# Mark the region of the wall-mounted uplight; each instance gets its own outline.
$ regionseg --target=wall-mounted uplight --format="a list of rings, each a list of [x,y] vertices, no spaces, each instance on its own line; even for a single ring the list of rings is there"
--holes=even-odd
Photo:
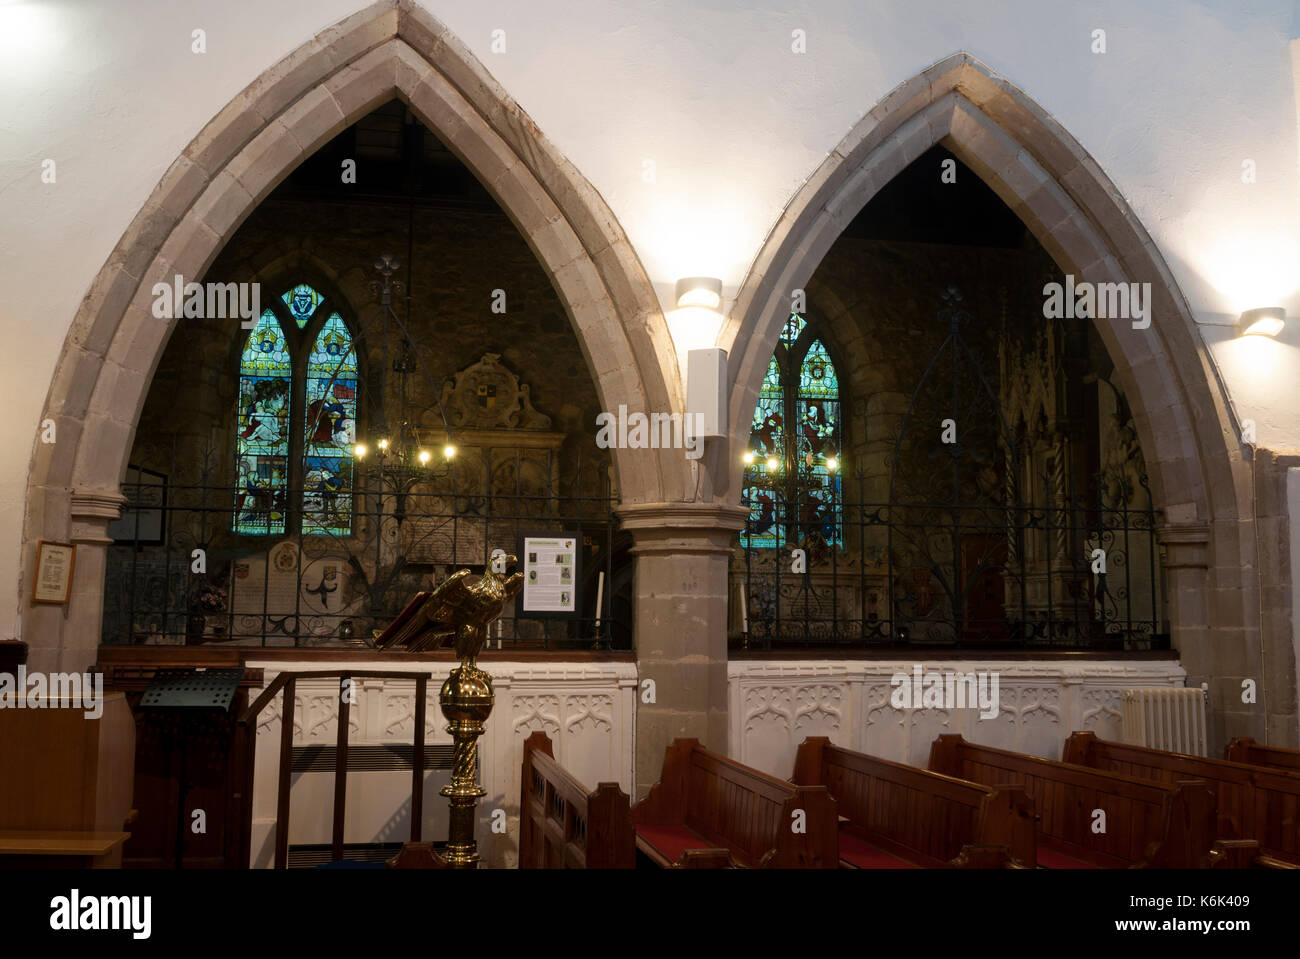
[[[1285,310],[1281,307],[1269,307],[1249,310],[1242,313],[1238,322],[1238,328],[1241,335],[1254,335],[1275,336],[1282,331],[1285,325]]]
[[[708,277],[692,277],[678,280],[675,287],[675,295],[678,308],[698,307],[713,310],[717,310],[721,304],[722,283],[720,279]]]

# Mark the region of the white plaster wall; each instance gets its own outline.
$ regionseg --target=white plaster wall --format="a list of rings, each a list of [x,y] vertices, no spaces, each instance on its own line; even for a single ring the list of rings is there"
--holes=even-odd
[[[915,0],[663,0],[657,4],[595,0],[553,3],[423,0],[474,52],[607,199],[663,297],[681,275],[717,275],[732,296],[767,233],[795,190],[859,118],[892,87],[954,51],[967,50],[1007,77],[1058,119],[1100,163],[1151,232],[1200,318],[1210,319],[1277,302],[1300,315],[1296,112],[1290,40],[1298,31],[1293,1],[1172,3]],[[37,439],[39,416],[70,321],[97,271],[167,167],[212,115],[254,78],[324,27],[365,6],[357,0],[11,0],[0,4],[0,326],[10,347],[0,352],[7,414],[0,423],[0,441],[12,457],[0,476],[0,597],[0,634],[13,634],[27,459]],[[1214,348],[1240,416],[1255,419],[1261,447],[1300,449],[1300,321],[1294,321],[1280,339],[1247,346],[1229,339]],[[1108,53],[1090,53],[1092,30],[1106,29]],[[207,31],[207,54],[191,53],[191,30]],[[806,30],[807,54],[790,52],[793,29]],[[57,183],[41,183],[41,162],[57,161]],[[1257,183],[1241,183],[1241,163],[1255,160]],[[492,53],[492,30],[505,30],[506,53]],[[655,182],[643,182],[646,160],[655,163]]]

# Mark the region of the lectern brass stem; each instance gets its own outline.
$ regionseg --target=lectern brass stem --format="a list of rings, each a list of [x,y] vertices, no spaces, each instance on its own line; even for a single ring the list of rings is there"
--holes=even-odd
[[[477,784],[477,739],[484,731],[484,724],[495,704],[490,675],[469,661],[452,671],[440,691],[439,701],[442,712],[449,722],[447,729],[454,742],[453,769],[450,783],[439,792],[449,800],[449,837],[444,857],[453,868],[476,868],[479,860],[475,835],[476,809],[479,799],[487,793]]]

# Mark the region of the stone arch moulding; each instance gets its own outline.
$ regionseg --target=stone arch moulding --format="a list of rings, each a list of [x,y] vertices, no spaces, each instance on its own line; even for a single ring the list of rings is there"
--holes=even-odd
[[[929,148],[942,143],[982,177],[1021,218],[1063,271],[1092,282],[1151,282],[1153,303],[1151,327],[1135,331],[1127,319],[1096,323],[1132,405],[1156,503],[1164,512],[1172,624],[1192,684],[1222,676],[1210,644],[1227,643],[1259,653],[1257,581],[1240,559],[1253,547],[1248,475],[1226,394],[1204,351],[1189,308],[1158,248],[1111,182],[1078,142],[1028,96],[967,53],[944,59],[892,91],[849,132],[792,199],[766,239],[741,287],[719,343],[730,352],[730,436],[745,437],[767,362],[795,289],[804,288],[831,245],[880,188]],[[730,503],[739,498],[742,471],[732,464],[716,492]],[[1214,610],[1207,609],[1204,590],[1216,590]]]
[[[84,669],[94,660],[100,628],[108,522],[121,512],[121,486],[137,422],[154,370],[177,321],[152,317],[152,286],[177,274],[199,280],[242,221],[296,165],[355,120],[397,95],[489,188],[523,235],[564,302],[604,406],[670,410],[681,407],[672,342],[651,284],[624,233],[603,199],[449,30],[410,0],[381,0],[322,32],[256,79],[204,127],[164,176],[97,275],[71,326],[41,417],[57,422],[58,444],[36,444],[28,480],[19,602],[34,668]],[[614,450],[623,503],[652,503],[682,498],[687,488],[681,467],[661,450]],[[38,539],[72,540],[80,546],[70,606],[32,606],[28,593]]]

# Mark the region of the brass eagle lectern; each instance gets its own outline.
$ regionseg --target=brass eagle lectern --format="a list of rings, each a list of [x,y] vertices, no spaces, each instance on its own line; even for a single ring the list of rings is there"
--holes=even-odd
[[[450,818],[445,860],[452,868],[475,868],[479,859],[475,836],[475,813],[478,800],[487,793],[476,782],[477,742],[495,702],[490,674],[476,667],[476,658],[484,644],[489,624],[502,614],[506,601],[523,587],[523,574],[497,575],[491,562],[477,583],[468,586],[469,569],[459,570],[433,590],[427,604],[430,619],[449,624],[454,631],[455,649],[460,663],[440,688],[439,703],[455,745],[451,782],[439,792],[448,799]],[[517,562],[516,557],[506,554],[503,561],[507,570]]]

